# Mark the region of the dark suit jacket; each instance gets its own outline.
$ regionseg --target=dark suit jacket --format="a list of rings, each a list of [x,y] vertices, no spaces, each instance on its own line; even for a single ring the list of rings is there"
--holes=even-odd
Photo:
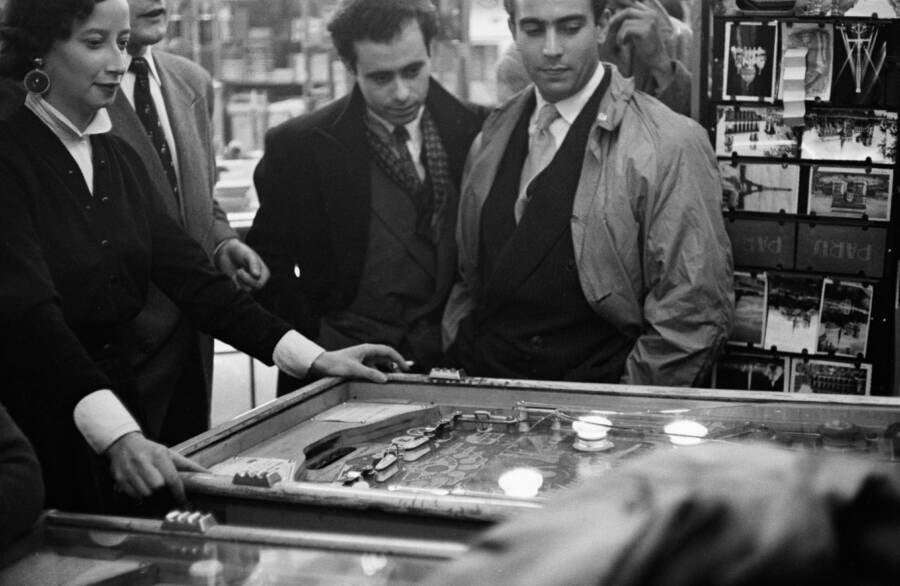
[[[121,90],[109,111],[113,124],[113,134],[121,137],[139,153],[147,165],[153,183],[164,196],[167,211],[210,255],[221,241],[237,236],[229,224],[225,213],[213,198],[215,178],[215,162],[212,144],[210,119],[214,100],[211,77],[202,67],[184,58],[154,49],[152,53],[161,81],[161,88],[175,143],[180,173],[181,198],[175,199],[159,158],[140,121],[124,94]],[[134,360],[138,368],[138,376],[146,390],[146,405],[150,429],[144,431],[156,440],[182,368],[198,369],[191,380],[202,381],[207,396],[199,401],[206,406],[189,415],[196,421],[184,435],[192,435],[206,427],[208,420],[208,401],[211,390],[213,350],[212,338],[189,327],[174,303],[155,287],[151,287],[146,305],[134,322],[137,345]],[[191,351],[190,344],[196,344],[199,353]],[[187,355],[189,363],[180,367]]]
[[[357,87],[351,94],[315,112],[286,122],[267,133],[264,156],[255,172],[254,179],[261,206],[246,240],[266,261],[272,273],[271,280],[258,297],[265,305],[311,338],[317,337],[320,317],[331,311],[346,308],[355,298],[368,244],[371,209],[371,156],[364,127],[365,100]],[[426,105],[434,118],[448,156],[451,176],[458,190],[467,151],[480,128],[484,113],[476,107],[462,104],[432,79]],[[447,212],[447,222],[456,222],[456,208]],[[455,261],[448,265],[454,271]]]

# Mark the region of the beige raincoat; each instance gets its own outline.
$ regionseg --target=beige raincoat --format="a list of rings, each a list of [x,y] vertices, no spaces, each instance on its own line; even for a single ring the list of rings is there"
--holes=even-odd
[[[636,342],[626,362],[622,383],[679,386],[700,384],[708,373],[718,351],[729,333],[734,311],[732,255],[721,212],[722,187],[713,152],[705,132],[696,122],[674,113],[651,96],[635,91],[633,83],[611,66],[612,82],[601,102],[585,155],[571,217],[571,231],[581,286],[588,302],[601,317]],[[454,287],[444,315],[444,344],[453,343],[460,321],[472,311],[479,300],[479,236],[482,206],[487,198],[508,140],[528,101],[529,86],[493,113],[472,147],[463,180],[457,235],[461,279]]]

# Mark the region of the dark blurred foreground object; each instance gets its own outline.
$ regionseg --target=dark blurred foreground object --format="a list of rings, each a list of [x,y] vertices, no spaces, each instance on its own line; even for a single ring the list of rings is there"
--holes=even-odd
[[[0,120],[6,119],[14,112],[19,109],[24,102],[26,92],[21,80],[0,76]]]
[[[809,455],[761,446],[707,445],[651,455],[551,501],[546,508],[497,527],[474,543],[471,551],[434,578],[433,584],[613,584],[617,586],[711,584],[744,585],[900,584],[900,473],[896,467],[849,460],[836,456]]]
[[[14,538],[27,531],[38,517],[44,501],[44,490],[40,467],[31,445],[10,417],[4,408],[0,405],[0,551]]]

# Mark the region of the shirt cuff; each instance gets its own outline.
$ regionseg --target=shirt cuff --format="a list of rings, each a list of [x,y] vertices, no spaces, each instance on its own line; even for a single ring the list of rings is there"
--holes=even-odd
[[[81,399],[75,408],[73,413],[75,424],[90,446],[96,453],[101,454],[118,439],[128,433],[141,431],[140,427],[128,411],[112,391],[105,389],[93,392]]]
[[[281,370],[295,378],[305,378],[313,362],[326,351],[321,347],[295,330],[289,330],[277,343],[273,352],[273,363]]]

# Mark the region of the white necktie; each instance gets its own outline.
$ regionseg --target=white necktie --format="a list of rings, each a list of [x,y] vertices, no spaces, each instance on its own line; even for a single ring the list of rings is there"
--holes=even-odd
[[[520,184],[519,194],[515,204],[514,211],[516,223],[520,222],[528,203],[527,189],[530,183],[552,160],[556,152],[555,138],[548,128],[561,115],[554,104],[547,103],[542,106],[535,124],[535,130],[529,141],[529,152],[524,163]]]

